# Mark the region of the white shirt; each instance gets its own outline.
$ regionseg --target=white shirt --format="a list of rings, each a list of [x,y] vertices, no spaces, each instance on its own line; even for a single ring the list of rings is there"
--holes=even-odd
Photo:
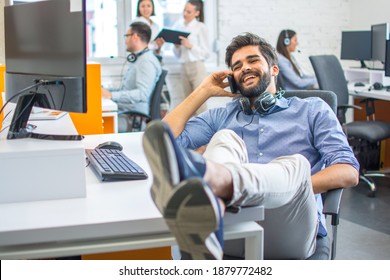
[[[160,28],[158,24],[152,21],[151,20],[151,24],[145,17],[141,16],[140,17],[136,17],[132,22],[142,22],[148,25],[151,29],[151,38],[149,43],[148,48],[152,50],[156,50],[158,47],[156,43],[154,41],[160,31]]]
[[[209,57],[211,52],[210,47],[208,31],[204,23],[200,22],[195,19],[186,25],[183,18],[181,18],[173,25],[172,29],[180,31],[190,32],[188,38],[193,47],[189,49],[183,46],[177,47],[179,48],[174,47],[173,51],[175,55],[182,63],[198,61],[204,61]]]

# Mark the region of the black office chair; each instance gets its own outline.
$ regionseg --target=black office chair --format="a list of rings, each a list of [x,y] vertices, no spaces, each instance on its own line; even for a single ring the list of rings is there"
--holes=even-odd
[[[336,254],[337,234],[337,227],[339,223],[340,209],[340,205],[343,189],[342,188],[330,190],[322,194],[323,206],[323,215],[331,217],[331,222],[332,232],[331,239],[330,258],[331,260],[335,259]],[[331,108],[336,114],[337,110],[337,98],[336,94],[330,91],[316,90],[299,90],[295,91],[286,91],[283,96],[286,98],[295,96],[301,98],[314,97],[318,97],[324,100]],[[327,255],[328,248],[324,248],[324,244],[317,242],[317,246],[314,255],[308,259],[313,260],[326,259]]]
[[[277,77],[276,84],[276,86],[277,90],[282,89],[286,88],[285,87],[283,74],[282,76],[281,72],[280,71]]]
[[[361,102],[366,104],[366,113],[367,121],[354,121],[347,124],[345,114],[347,109],[352,108],[356,109],[361,107],[347,104],[349,96],[346,78],[340,63],[336,56],[332,55],[309,56],[319,84],[320,89],[332,91],[336,93],[338,102],[337,115],[339,120],[343,127],[349,142],[360,164],[360,179],[368,184],[371,190],[368,196],[375,197],[376,187],[375,183],[370,177],[384,177],[390,175],[386,173],[378,170],[381,166],[380,162],[380,144],[382,140],[387,140],[390,136],[390,123],[375,120],[375,111],[373,99],[365,99]]]
[[[131,120],[132,124],[132,132],[141,131],[143,127],[143,123],[147,123],[152,120],[157,120],[161,119],[160,108],[162,91],[164,84],[168,71],[163,69],[157,82],[153,92],[150,98],[150,105],[148,115],[141,111],[137,111],[136,109],[119,112],[118,115],[126,115]]]

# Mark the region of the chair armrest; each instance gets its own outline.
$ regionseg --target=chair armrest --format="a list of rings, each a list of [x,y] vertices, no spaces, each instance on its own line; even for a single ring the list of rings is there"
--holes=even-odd
[[[332,216],[332,219],[331,224],[334,225],[338,225],[339,221],[340,206],[342,194],[343,192],[343,188],[338,188],[340,189],[334,189],[327,191],[325,200],[324,201],[323,214]]]
[[[338,108],[343,109],[357,109],[361,110],[362,108],[361,106],[346,104],[342,105],[339,105]]]
[[[148,118],[151,118],[151,116],[143,112],[135,110],[126,110],[128,111],[124,111],[118,112],[118,115],[122,115],[137,116]]]

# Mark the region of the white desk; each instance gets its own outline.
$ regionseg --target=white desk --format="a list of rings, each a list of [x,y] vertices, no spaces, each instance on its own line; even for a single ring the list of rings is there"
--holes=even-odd
[[[381,90],[374,90],[373,88],[369,90],[370,86],[377,82],[384,84],[385,86],[390,85],[390,77],[386,77],[383,70],[372,70],[357,68],[348,68],[343,70],[346,78],[349,82],[348,86],[349,94],[355,97],[369,98],[373,98],[381,100],[390,101],[390,92],[386,91],[385,89]],[[355,82],[361,82],[366,85],[362,87],[354,87]]]
[[[119,251],[167,246],[175,244],[175,240],[169,232],[164,220],[152,201],[150,195],[151,176],[146,180],[134,181],[100,182],[90,167],[86,167],[87,197],[83,198],[16,203],[0,204],[0,259],[35,258],[53,257]],[[264,218],[264,209],[260,207],[243,209],[239,214],[228,213],[225,217],[225,239],[246,238],[246,259],[263,259],[263,228],[255,222]],[[87,136],[83,141],[85,148],[92,148],[104,141],[111,140],[120,142],[124,147],[124,152],[133,159],[150,175],[151,171],[141,148],[142,133],[133,133],[129,134],[108,134]],[[46,140],[22,139],[17,141],[41,141],[45,146]],[[58,127],[57,121],[50,121],[51,126]],[[0,142],[6,141],[3,136]]]
[[[354,87],[353,85],[348,87],[349,91],[349,93],[351,96],[359,98],[359,97],[364,98],[372,98],[386,101],[390,101],[390,91],[386,91],[386,89],[379,90],[375,90],[373,89],[369,90],[369,86],[361,87]]]

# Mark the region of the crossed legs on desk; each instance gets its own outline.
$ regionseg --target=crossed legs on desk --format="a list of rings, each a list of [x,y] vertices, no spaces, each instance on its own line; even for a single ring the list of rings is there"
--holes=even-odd
[[[185,248],[184,255],[190,258],[221,258],[220,249],[223,245],[219,236],[222,230],[221,223],[221,208],[215,195],[226,199],[224,192],[229,192],[229,182],[235,186],[234,191],[228,205],[240,206],[263,205],[268,210],[275,214],[265,227],[265,249],[268,242],[272,247],[271,251],[265,254],[265,258],[292,258],[305,259],[314,252],[318,221],[315,198],[312,189],[310,175],[310,165],[303,156],[297,155],[279,158],[267,164],[248,163],[248,157],[244,142],[233,132],[229,130],[224,130],[217,132],[210,142],[204,154],[206,168],[204,172],[189,172],[199,170],[199,166],[192,165],[193,158],[176,144],[166,125],[160,122],[154,122],[147,128],[144,138],[145,151],[152,168],[154,179],[152,190],[152,196],[157,206],[162,213],[176,238],[180,248]],[[172,216],[177,216],[186,206],[188,215],[172,222]],[[224,251],[236,255],[243,253],[243,249],[231,251],[228,243]],[[186,246],[191,242],[197,245],[202,250],[194,251],[195,246]],[[200,221],[202,217],[209,222],[203,227]],[[196,200],[191,192],[202,193]],[[195,224],[192,231],[188,231],[190,222]],[[176,207],[172,211],[172,205],[181,205]],[[272,226],[278,229],[275,233]],[[271,230],[267,236],[267,228]],[[216,244],[217,239],[221,245]],[[227,185],[226,189],[221,184]]]

